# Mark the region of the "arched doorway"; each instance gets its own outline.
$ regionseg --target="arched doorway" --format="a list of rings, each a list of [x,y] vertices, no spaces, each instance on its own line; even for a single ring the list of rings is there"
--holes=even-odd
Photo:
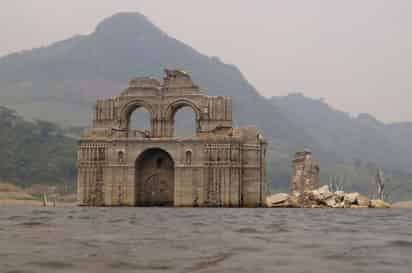
[[[162,149],[157,148],[153,148],[145,151],[140,155],[136,161],[135,168],[136,206],[174,206],[174,162],[170,155]]]

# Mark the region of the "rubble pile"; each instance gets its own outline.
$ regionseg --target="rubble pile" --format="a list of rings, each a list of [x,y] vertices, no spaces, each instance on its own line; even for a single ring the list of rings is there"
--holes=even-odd
[[[323,186],[317,189],[303,192],[303,194],[295,192],[293,193],[295,194],[279,193],[271,195],[266,198],[266,206],[270,207],[299,208],[297,207],[312,208],[390,208],[390,205],[382,200],[371,200],[367,197],[357,192],[351,193],[346,193],[342,191],[330,192],[329,187],[327,186]]]

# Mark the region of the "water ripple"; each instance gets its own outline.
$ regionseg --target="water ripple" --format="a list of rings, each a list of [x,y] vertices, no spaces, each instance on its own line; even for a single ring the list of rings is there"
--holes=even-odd
[[[89,273],[91,268],[97,272],[223,272],[305,272],[328,273],[332,267],[336,272],[359,272],[376,273],[409,272],[412,267],[412,234],[410,226],[412,219],[412,210],[369,210],[241,209],[206,208],[202,209],[144,208],[61,208],[35,209],[24,207],[0,208],[0,272],[21,273],[57,272],[62,273]]]

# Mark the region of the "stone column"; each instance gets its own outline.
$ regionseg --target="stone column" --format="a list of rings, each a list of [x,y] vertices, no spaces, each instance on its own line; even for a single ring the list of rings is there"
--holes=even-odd
[[[79,204],[83,204],[84,200],[82,199],[84,199],[83,195],[84,195],[83,178],[82,180],[83,174],[83,168],[80,166],[78,166],[77,184],[77,199]]]

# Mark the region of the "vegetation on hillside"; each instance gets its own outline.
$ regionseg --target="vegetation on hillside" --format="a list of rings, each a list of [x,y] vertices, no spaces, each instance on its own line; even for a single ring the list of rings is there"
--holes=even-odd
[[[0,182],[0,200],[36,200],[36,198],[26,192],[21,188],[11,183]]]
[[[75,161],[76,141],[65,136],[59,127],[49,122],[43,121],[30,122],[23,119],[14,111],[4,107],[0,107],[0,148],[0,180],[7,181],[11,181],[21,186],[27,186],[35,183],[40,184],[55,184],[68,183],[73,184],[76,174]]]

